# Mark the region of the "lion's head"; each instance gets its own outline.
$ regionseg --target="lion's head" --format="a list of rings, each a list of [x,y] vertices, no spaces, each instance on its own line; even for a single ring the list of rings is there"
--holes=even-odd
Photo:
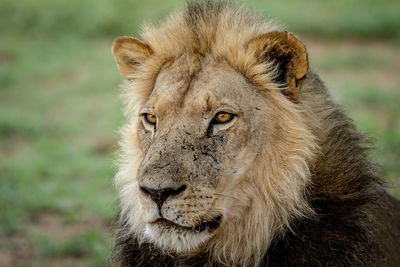
[[[125,85],[125,96],[130,114],[130,121],[123,130],[122,161],[116,180],[120,192],[122,219],[127,222],[131,233],[143,241],[154,243],[164,250],[176,253],[193,253],[206,250],[222,261],[230,259],[236,262],[247,263],[257,261],[274,236],[287,227],[293,218],[312,213],[305,199],[305,189],[309,179],[309,165],[317,147],[306,111],[296,104],[299,90],[308,70],[307,53],[302,43],[294,36],[265,21],[248,10],[219,2],[212,7],[193,4],[170,18],[158,28],[149,27],[144,30],[143,40],[123,36],[114,42],[113,52],[122,75],[128,79]]]

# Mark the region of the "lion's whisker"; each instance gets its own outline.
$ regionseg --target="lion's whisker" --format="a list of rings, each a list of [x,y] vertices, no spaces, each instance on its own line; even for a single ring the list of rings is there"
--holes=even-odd
[[[240,201],[240,199],[234,196],[227,195],[222,193],[215,193],[215,195],[224,197],[225,198],[229,198],[234,199]]]

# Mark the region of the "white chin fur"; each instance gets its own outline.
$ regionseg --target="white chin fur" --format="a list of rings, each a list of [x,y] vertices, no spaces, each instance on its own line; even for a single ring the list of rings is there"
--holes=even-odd
[[[144,234],[150,241],[158,246],[163,249],[169,249],[173,250],[178,253],[192,251],[197,249],[209,239],[213,236],[207,230],[203,232],[197,233],[189,231],[185,231],[169,229],[161,229],[159,226],[151,224],[147,224],[145,228]]]

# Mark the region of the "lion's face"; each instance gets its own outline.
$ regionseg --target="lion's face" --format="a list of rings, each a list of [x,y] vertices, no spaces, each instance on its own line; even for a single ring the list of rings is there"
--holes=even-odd
[[[255,90],[244,78],[225,63],[211,60],[202,63],[195,76],[185,75],[193,62],[184,59],[180,59],[163,68],[157,78],[153,92],[146,102],[140,109],[140,118],[138,124],[139,145],[143,155],[137,176],[142,215],[146,225],[146,235],[152,239],[178,251],[194,249],[214,235],[229,217],[228,206],[234,196],[233,191],[264,145],[255,140],[265,139],[266,125],[260,123],[265,112],[266,98]]]
[[[193,15],[173,16],[160,30],[152,28],[146,29],[144,41],[131,37],[121,37],[115,40],[113,50],[121,75],[129,80],[125,87],[125,98],[135,115],[123,129],[121,165],[116,179],[121,201],[121,221],[127,225],[131,234],[140,241],[153,243],[168,252],[190,252],[207,251],[221,262],[231,263],[256,264],[275,236],[286,227],[293,218],[312,212],[305,198],[305,189],[309,180],[309,165],[317,147],[314,136],[308,125],[312,122],[299,101],[299,90],[308,70],[307,54],[304,45],[290,33],[277,31],[269,24],[260,24],[257,18],[252,22],[247,15],[237,21],[235,10],[221,10],[222,14],[210,17],[197,23],[195,19],[201,19],[197,11]]]

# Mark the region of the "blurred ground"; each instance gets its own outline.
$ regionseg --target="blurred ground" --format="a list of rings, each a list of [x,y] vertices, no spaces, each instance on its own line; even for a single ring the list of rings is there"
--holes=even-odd
[[[88,0],[75,1],[61,0],[1,0],[0,5],[0,261],[0,266],[107,266],[112,245],[111,223],[117,208],[117,202],[112,180],[115,170],[113,162],[116,156],[117,131],[123,122],[117,88],[121,80],[110,51],[113,38],[122,35],[137,35],[140,23],[144,20],[155,22],[169,12],[182,5],[183,1],[166,0],[162,1]],[[376,149],[371,153],[382,167],[382,174],[388,182],[392,194],[400,198],[400,74],[400,2],[396,0],[375,1],[371,0],[302,0],[262,1],[246,1],[249,6],[286,24],[288,29],[304,40],[309,50],[311,67],[319,73],[336,100],[342,104],[359,129],[373,138]]]

